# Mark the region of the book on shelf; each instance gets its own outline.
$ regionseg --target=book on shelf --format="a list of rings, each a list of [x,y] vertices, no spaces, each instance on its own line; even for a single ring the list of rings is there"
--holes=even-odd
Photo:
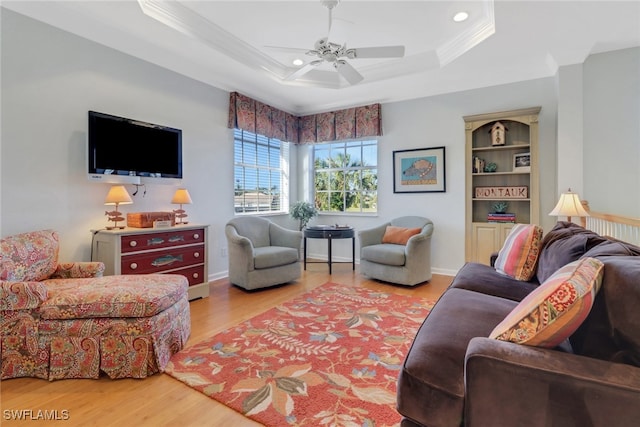
[[[515,223],[516,221],[516,217],[514,213],[489,213],[487,216],[487,221],[490,222],[496,222]]]

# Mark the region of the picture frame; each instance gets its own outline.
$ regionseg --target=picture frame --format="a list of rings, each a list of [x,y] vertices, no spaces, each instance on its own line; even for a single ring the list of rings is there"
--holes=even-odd
[[[530,153],[529,152],[525,153],[521,153],[515,154],[513,156],[512,171],[515,172],[530,172],[531,168],[530,167],[531,162],[530,161]]]
[[[446,192],[445,146],[425,148],[401,150],[393,151],[393,169],[394,185],[393,189],[394,193],[414,193],[437,192]]]

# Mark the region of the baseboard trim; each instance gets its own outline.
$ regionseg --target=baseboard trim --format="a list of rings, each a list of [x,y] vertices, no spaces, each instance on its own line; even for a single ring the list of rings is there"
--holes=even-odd
[[[228,270],[225,270],[225,271],[214,273],[216,274],[209,274],[208,278],[209,282],[223,279],[228,278]]]
[[[454,277],[458,271],[449,269],[432,268],[432,273],[435,274],[449,276]],[[228,270],[223,271],[208,275],[209,282],[228,278]],[[334,257],[334,261],[346,262],[350,262],[351,260],[350,258],[338,257]],[[320,259],[322,260],[322,257],[309,256],[309,258]],[[359,264],[359,259],[356,259],[356,264]],[[326,256],[324,258],[326,261]]]
[[[432,273],[435,274],[449,276],[455,277],[458,271],[458,270],[445,269],[437,268],[433,268],[432,266]]]

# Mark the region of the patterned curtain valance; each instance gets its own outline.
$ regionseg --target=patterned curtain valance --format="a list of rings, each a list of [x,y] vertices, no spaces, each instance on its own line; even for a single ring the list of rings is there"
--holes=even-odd
[[[298,130],[298,117],[255,100],[237,92],[232,92],[230,96],[228,128],[235,128],[260,134],[270,138],[275,138],[285,141],[297,143],[299,141]]]
[[[295,116],[250,98],[237,92],[231,92],[230,97],[228,128],[236,128],[257,133],[272,138],[295,143],[309,143],[324,142],[382,135],[381,116],[381,104],[375,104],[336,111],[304,116]]]

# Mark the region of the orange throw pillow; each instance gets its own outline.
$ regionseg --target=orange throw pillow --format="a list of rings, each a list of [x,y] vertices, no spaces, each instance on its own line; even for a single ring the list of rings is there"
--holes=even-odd
[[[393,244],[406,245],[409,238],[421,232],[423,228],[408,228],[393,226],[387,226],[381,243],[389,243]]]

